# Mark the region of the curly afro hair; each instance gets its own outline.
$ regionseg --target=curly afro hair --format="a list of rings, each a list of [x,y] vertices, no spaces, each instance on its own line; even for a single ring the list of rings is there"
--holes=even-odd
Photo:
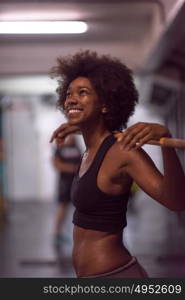
[[[120,61],[107,55],[99,56],[97,53],[87,50],[78,52],[72,56],[60,57],[57,60],[58,64],[51,70],[52,77],[58,78],[58,85],[57,92],[59,96],[57,104],[60,109],[64,110],[64,105],[66,98],[66,94],[69,84],[78,77],[85,77],[90,80],[102,104],[107,108],[107,112],[104,116],[105,125],[110,132],[119,131],[126,127],[129,118],[134,112],[135,106],[138,101],[138,93],[134,84],[132,72],[129,68]]]

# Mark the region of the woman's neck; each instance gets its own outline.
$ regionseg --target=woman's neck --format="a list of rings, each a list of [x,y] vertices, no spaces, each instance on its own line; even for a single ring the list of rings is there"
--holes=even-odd
[[[100,128],[96,128],[96,126],[93,127],[95,128],[87,129],[82,129],[82,133],[85,145],[86,145],[86,151],[92,151],[97,149],[106,136],[110,135],[112,133],[109,130],[104,127]]]

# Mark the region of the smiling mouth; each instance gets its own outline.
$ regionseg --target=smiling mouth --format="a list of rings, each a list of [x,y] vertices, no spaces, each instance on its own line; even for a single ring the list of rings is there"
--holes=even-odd
[[[83,110],[81,109],[72,108],[70,109],[69,109],[67,113],[69,114],[67,115],[71,115],[79,113]]]

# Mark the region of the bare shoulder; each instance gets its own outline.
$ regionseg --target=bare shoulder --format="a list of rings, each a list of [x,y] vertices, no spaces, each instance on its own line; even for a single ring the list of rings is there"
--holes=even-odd
[[[109,154],[110,158],[115,158],[113,159],[117,161],[123,166],[139,160],[151,160],[151,159],[147,153],[141,148],[136,149],[132,150],[127,150],[123,148],[121,143],[119,142],[115,142],[113,146],[111,148]]]
[[[115,142],[109,150],[106,156],[107,156],[107,159],[111,162],[113,162],[119,165],[122,164],[126,163],[126,155],[125,155],[127,151],[124,151],[121,147],[120,143],[116,142]]]
[[[147,164],[154,165],[154,163],[152,159],[148,154],[143,148],[137,148],[139,149],[129,150],[122,150],[126,158],[126,161],[127,165],[132,165],[136,163],[143,163]]]

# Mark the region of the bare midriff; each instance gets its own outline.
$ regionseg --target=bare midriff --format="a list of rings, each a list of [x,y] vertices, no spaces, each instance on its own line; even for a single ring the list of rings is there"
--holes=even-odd
[[[78,226],[74,226],[73,236],[74,240],[73,257],[73,262],[77,277],[83,277],[97,275],[102,273],[109,272],[126,264],[131,260],[131,256],[128,251],[124,246],[122,239],[123,232],[121,231],[114,233],[104,232],[93,230],[85,229]]]

